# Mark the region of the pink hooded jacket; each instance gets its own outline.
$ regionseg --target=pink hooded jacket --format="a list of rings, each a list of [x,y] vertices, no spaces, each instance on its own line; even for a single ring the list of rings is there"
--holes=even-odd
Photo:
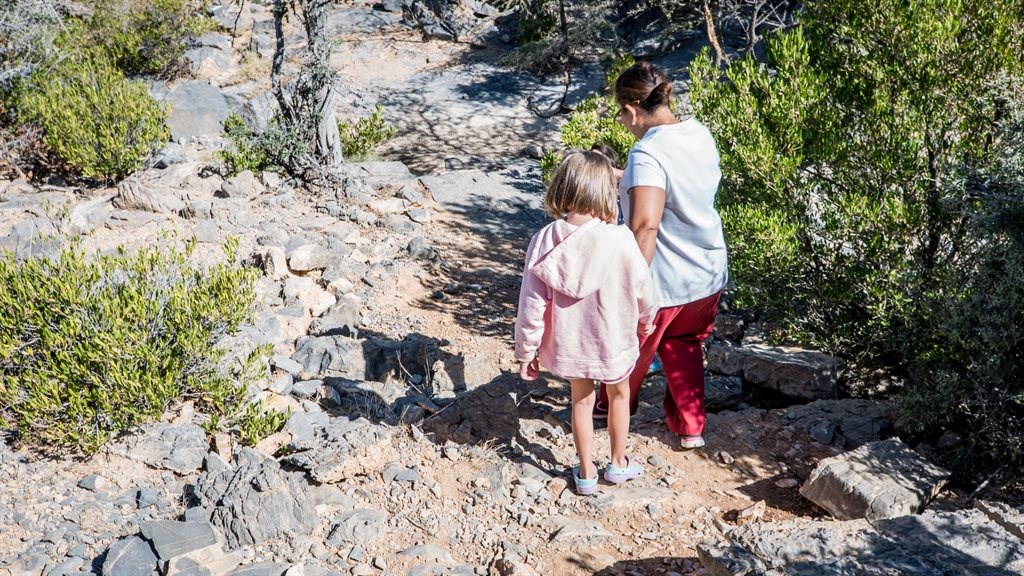
[[[539,355],[539,364],[551,373],[568,378],[587,378],[607,382],[615,382],[628,375],[639,356],[637,327],[650,325],[656,311],[649,268],[630,229],[593,219],[578,227],[559,219],[544,227],[533,238],[527,252],[515,330],[515,357],[518,362],[529,362]]]

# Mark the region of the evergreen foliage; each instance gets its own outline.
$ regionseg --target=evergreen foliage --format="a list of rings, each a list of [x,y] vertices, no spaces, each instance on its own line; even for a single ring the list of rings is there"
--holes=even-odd
[[[1004,97],[990,80],[1002,76],[1020,77],[1020,28],[1011,14],[1020,12],[1019,0],[996,3],[931,1],[915,3],[885,2],[876,6],[851,1],[809,3],[802,18],[802,27],[776,36],[769,44],[769,67],[749,57],[730,65],[722,83],[706,52],[691,66],[693,107],[714,131],[721,151],[724,179],[720,202],[732,248],[731,266],[742,304],[766,308],[787,324],[785,336],[815,343],[853,358],[901,359],[924,311],[920,307],[947,289],[951,272],[971,264],[975,244],[962,221],[972,210],[972,200],[960,177],[962,166],[981,166],[989,156],[997,103]],[[766,255],[785,255],[765,270]],[[980,38],[990,38],[990,45],[980,51]]]
[[[369,115],[359,118],[354,123],[348,122],[340,122],[338,127],[343,146],[343,153],[346,159],[353,160],[359,160],[368,158],[376,147],[393,137],[397,130],[383,119],[383,106],[378,103]]]
[[[305,164],[304,160],[312,154],[311,144],[315,135],[315,126],[311,124],[290,124],[276,118],[263,130],[254,129],[238,113],[232,113],[224,122],[224,133],[231,144],[231,148],[217,152],[218,158],[224,163],[225,171],[229,176],[245,170],[256,172],[267,170],[291,172]],[[372,113],[353,122],[340,122],[338,126],[345,158],[351,160],[366,160],[377,146],[394,136],[396,130],[383,119],[383,107],[378,103]]]
[[[223,262],[203,271],[188,264],[188,252],[152,249],[88,257],[73,246],[54,260],[32,258],[20,261],[7,252],[0,256],[0,418],[17,427],[20,440],[49,452],[92,453],[111,436],[145,420],[160,416],[173,400],[193,399],[199,408],[228,417],[238,411],[245,392],[234,380],[256,376],[259,357],[253,356],[231,375],[220,365],[227,351],[217,346],[219,339],[253,317],[255,270]],[[233,261],[233,243],[228,244],[229,261]]]
[[[614,96],[614,86],[619,74],[634,63],[633,58],[627,55],[617,55],[610,61],[605,82],[606,90],[601,94],[591,96],[583,100],[569,116],[560,131],[560,140],[567,149],[580,150],[589,150],[594,144],[604,144],[614,149],[623,163],[627,157],[629,150],[637,139],[614,117],[618,109]],[[540,160],[543,181],[547,182],[564,157],[562,151],[549,151]]]
[[[18,120],[42,127],[44,144],[83,176],[107,181],[120,179],[139,169],[149,155],[163,147],[169,138],[169,132],[165,125],[169,110],[153,99],[142,82],[129,81],[100,51],[81,55],[68,55],[50,66],[41,68],[19,85],[14,99]]]
[[[967,439],[958,449],[962,468],[970,470],[1002,469],[1007,475],[1024,478],[1024,96],[1018,86],[1016,98],[1006,101],[997,136],[992,143],[993,161],[982,174],[967,175],[966,181],[984,177],[983,193],[976,193],[970,231],[978,246],[974,266],[961,268],[953,275],[948,297],[931,302],[932,320],[919,338],[912,372],[914,385],[908,388],[902,399],[901,423],[914,432],[927,433],[944,429],[960,430]]]
[[[1024,263],[1019,257],[1022,189],[1018,162],[1014,178],[1006,142],[1021,140],[1007,112],[1020,104],[1024,71],[1024,4],[1019,0],[978,1],[862,2],[840,0],[806,2],[797,28],[776,35],[768,41],[767,65],[748,56],[719,71],[706,51],[691,65],[691,101],[697,115],[710,126],[720,148],[724,178],[719,200],[730,248],[730,270],[741,306],[768,311],[782,328],[775,337],[815,344],[859,363],[883,363],[913,376],[904,396],[902,421],[913,430],[928,434],[949,426],[968,436],[974,463],[1001,464],[1018,474],[1024,470],[1021,387],[1020,284]]]
[[[200,0],[91,0],[87,3],[91,13],[81,19],[69,22],[70,32],[64,35],[64,41],[72,51],[82,44],[101,47],[120,70],[129,76],[143,74],[175,76],[182,70],[181,61],[189,39],[214,29],[213,20],[203,14],[207,2]]]

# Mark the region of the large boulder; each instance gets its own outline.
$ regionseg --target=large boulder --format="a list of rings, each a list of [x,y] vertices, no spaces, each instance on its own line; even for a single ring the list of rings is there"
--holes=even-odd
[[[837,378],[846,365],[842,360],[820,352],[789,347],[773,347],[760,345],[736,346],[716,342],[708,350],[707,367],[712,373],[739,376],[755,387],[800,400],[832,399],[838,397]]]
[[[929,513],[878,521],[873,524],[865,520],[839,521],[810,521],[801,519],[750,524],[730,530],[726,542],[706,543],[697,547],[699,557],[704,567],[714,576],[750,576],[764,574],[786,574],[790,576],[888,576],[898,574],[922,576],[977,575],[999,576],[1024,573],[1024,543],[976,510],[963,510],[955,512]]]
[[[285,471],[277,461],[270,459],[251,449],[241,449],[236,456],[234,466],[202,474],[195,483],[195,492],[201,508],[209,512],[209,523],[223,532],[229,550],[248,545],[258,545],[279,537],[311,535],[318,525],[315,499],[311,496],[312,488],[303,473]]]
[[[176,85],[163,95],[163,99],[170,103],[172,108],[167,123],[171,130],[171,136],[174,141],[185,141],[202,137],[218,137],[222,132],[222,124],[230,112],[226,99],[216,86],[205,80],[189,80]]]
[[[873,520],[902,516],[917,513],[940,491],[950,476],[949,472],[931,463],[895,438],[866,444],[852,451],[821,461],[800,489],[802,495],[840,519],[864,519]]]

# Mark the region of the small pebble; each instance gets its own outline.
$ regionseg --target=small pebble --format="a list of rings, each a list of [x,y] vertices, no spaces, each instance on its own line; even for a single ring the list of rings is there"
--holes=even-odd
[[[104,489],[108,484],[104,477],[93,474],[85,477],[78,482],[78,486],[87,490],[96,491]]]

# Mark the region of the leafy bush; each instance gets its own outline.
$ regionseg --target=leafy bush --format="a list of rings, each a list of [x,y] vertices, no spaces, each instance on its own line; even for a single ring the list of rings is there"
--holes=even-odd
[[[281,430],[284,426],[291,414],[290,410],[283,412],[268,408],[263,401],[248,403],[239,418],[239,439],[244,444],[252,446],[267,437]]]
[[[218,158],[224,163],[226,174],[233,175],[245,170],[253,171],[274,170],[290,173],[311,155],[316,132],[314,125],[309,121],[297,124],[288,124],[277,118],[262,131],[251,127],[238,113],[232,113],[224,122],[224,133],[231,144],[230,148],[217,153]],[[383,109],[379,103],[370,115],[359,119],[354,123],[344,122],[338,124],[345,160],[365,160],[377,146],[392,137],[396,130],[383,119]]]
[[[358,160],[367,158],[377,146],[393,137],[396,132],[395,128],[386,122],[383,117],[383,107],[378,103],[370,115],[357,119],[355,123],[345,122],[339,122],[338,127],[343,146],[343,155],[348,160]]]
[[[89,258],[73,245],[54,260],[40,259],[17,260],[7,252],[0,259],[0,417],[17,426],[21,440],[50,452],[95,452],[109,437],[144,420],[160,416],[174,399],[194,399],[200,408],[218,414],[231,414],[239,407],[244,391],[219,364],[227,352],[214,344],[253,315],[255,271],[224,262],[202,271],[187,264],[188,253],[148,249],[131,254],[123,252]],[[253,358],[241,370],[251,370]]]
[[[80,21],[65,37],[64,44],[79,45],[87,38],[87,45],[100,47],[108,54],[117,67],[129,75],[148,74],[174,76],[180,69],[180,64],[188,39],[214,29],[213,21],[203,13],[207,4],[205,0],[91,0],[87,3],[92,13]]]
[[[86,177],[107,180],[119,179],[139,169],[149,155],[163,147],[169,138],[169,132],[165,124],[169,109],[150,97],[143,83],[130,81],[100,53],[90,55],[65,57],[49,68],[41,68],[17,88],[14,102],[19,122],[37,124],[43,131],[43,142],[63,160]]]
[[[942,1],[865,3],[841,0],[805,3],[800,27],[773,37],[768,44],[768,66],[747,57],[729,66],[722,81],[706,50],[691,66],[691,103],[715,134],[722,155],[723,185],[719,196],[739,305],[770,312],[783,328],[777,337],[815,343],[863,365],[883,364],[911,378],[903,391],[901,417],[904,427],[923,434],[952,428],[967,437],[962,470],[979,471],[1000,466],[1020,479],[1024,470],[1024,387],[1021,383],[1024,301],[1022,146],[1020,105],[1024,76],[1024,46],[1018,17],[1024,5],[1020,0],[946,2]]]
[[[524,43],[537,41],[550,36],[556,32],[558,24],[558,19],[556,2],[551,0],[519,0],[516,15],[519,32],[517,40]]]
[[[747,56],[728,67],[723,82],[706,50],[691,66],[691,101],[698,116],[708,123],[720,147],[724,180],[719,199],[731,248],[730,263],[739,305],[768,311],[783,323],[781,337],[811,342],[854,360],[879,361],[907,367],[908,351],[927,317],[922,308],[931,296],[944,294],[953,271],[972,266],[974,240],[966,232],[962,218],[972,210],[970,195],[958,175],[961,167],[985,165],[997,102],[1003,98],[990,80],[1005,74],[1019,75],[1021,67],[1020,31],[1011,14],[1020,14],[1020,1],[946,3],[935,0],[908,5],[896,0],[870,4],[846,0],[807,3],[799,28],[777,35],[768,44],[768,67]],[[751,226],[750,214],[761,214],[763,224]],[[785,255],[782,263],[766,255]]]
[[[0,101],[0,178],[11,179],[22,177],[32,178],[43,177],[55,169],[63,167],[61,163],[43,143],[41,131],[37,127],[13,122],[13,114],[7,111],[4,104]]]
[[[986,193],[978,195],[971,224],[972,234],[979,239],[976,267],[957,270],[946,298],[929,301],[932,316],[931,331],[920,335],[913,371],[914,386],[907,389],[901,401],[901,423],[915,433],[935,434],[946,428],[965,432],[967,439],[960,447],[961,469],[980,471],[1001,468],[1007,477],[1024,478],[1024,290],[1024,100],[1018,88],[1018,99],[1005,102],[1001,132],[992,144],[996,160],[987,172]]]
[[[291,172],[293,168],[300,165],[300,160],[310,154],[310,146],[316,129],[310,125],[291,125],[276,120],[272,122],[262,131],[254,129],[239,115],[233,112],[223,121],[224,133],[231,144],[231,148],[217,152],[218,158],[223,162],[228,175],[234,175],[245,170],[256,172],[271,170]]]
[[[614,96],[614,85],[619,75],[635,61],[629,56],[618,56],[611,61],[605,84],[607,88],[604,94],[590,96],[582,101],[570,115],[560,130],[560,140],[567,149],[589,149],[595,144],[604,144],[616,151],[620,158],[624,161],[636,139],[615,117],[618,108]],[[547,182],[561,161],[563,156],[561,152],[550,151],[540,161],[543,181]]]
[[[30,73],[35,67],[53,59],[57,52],[55,45],[56,39],[62,28],[62,20],[57,0],[8,0],[0,4],[0,96],[9,90],[13,81]]]

